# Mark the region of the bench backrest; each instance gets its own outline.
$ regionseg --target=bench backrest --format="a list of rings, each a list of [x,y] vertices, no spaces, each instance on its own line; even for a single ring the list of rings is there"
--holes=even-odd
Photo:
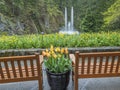
[[[22,81],[37,80],[41,77],[41,72],[40,59],[40,55],[38,54],[35,55],[21,56],[2,57],[0,57],[0,83],[5,83],[10,82],[14,81],[12,82]]]
[[[75,55],[76,58],[75,63],[75,73],[77,73],[76,75],[80,78],[101,77],[109,77],[116,76],[120,76],[120,52],[103,52],[87,53],[82,53],[76,52]]]

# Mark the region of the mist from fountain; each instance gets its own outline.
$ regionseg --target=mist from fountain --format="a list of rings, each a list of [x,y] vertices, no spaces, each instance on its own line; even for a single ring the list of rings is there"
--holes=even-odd
[[[65,6],[65,27],[60,30],[59,33],[66,34],[79,34],[79,32],[74,29],[74,18],[73,20],[74,14],[73,7],[71,7],[71,21],[68,22],[67,9]]]

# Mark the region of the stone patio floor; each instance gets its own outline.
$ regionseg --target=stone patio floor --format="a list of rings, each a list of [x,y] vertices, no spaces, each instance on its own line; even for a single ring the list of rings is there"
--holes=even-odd
[[[120,90],[120,77],[114,77],[112,78],[91,78],[83,79],[79,79],[79,90]],[[38,90],[38,81],[28,81],[26,82],[20,82],[10,83],[0,84],[0,90]],[[44,72],[43,75],[43,90],[50,90],[50,88],[47,82],[46,75],[45,71],[42,72]],[[70,77],[70,82],[68,86],[67,90],[74,90],[73,87],[74,89],[74,85]]]

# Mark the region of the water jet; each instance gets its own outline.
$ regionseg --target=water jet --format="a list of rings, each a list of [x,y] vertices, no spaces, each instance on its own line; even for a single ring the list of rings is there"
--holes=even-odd
[[[74,11],[72,6],[71,9],[71,21],[68,21],[68,19],[67,8],[65,6],[65,16],[64,14],[65,20],[65,25],[59,32],[59,33],[66,34],[79,34],[79,32],[75,30],[74,25]]]

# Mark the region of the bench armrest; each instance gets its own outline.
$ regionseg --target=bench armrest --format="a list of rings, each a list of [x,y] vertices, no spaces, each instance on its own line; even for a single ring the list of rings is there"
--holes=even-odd
[[[41,67],[43,63],[43,57],[44,56],[40,55],[40,63]]]
[[[74,65],[75,63],[75,55],[73,54],[69,54],[70,59],[72,60],[72,64]]]

